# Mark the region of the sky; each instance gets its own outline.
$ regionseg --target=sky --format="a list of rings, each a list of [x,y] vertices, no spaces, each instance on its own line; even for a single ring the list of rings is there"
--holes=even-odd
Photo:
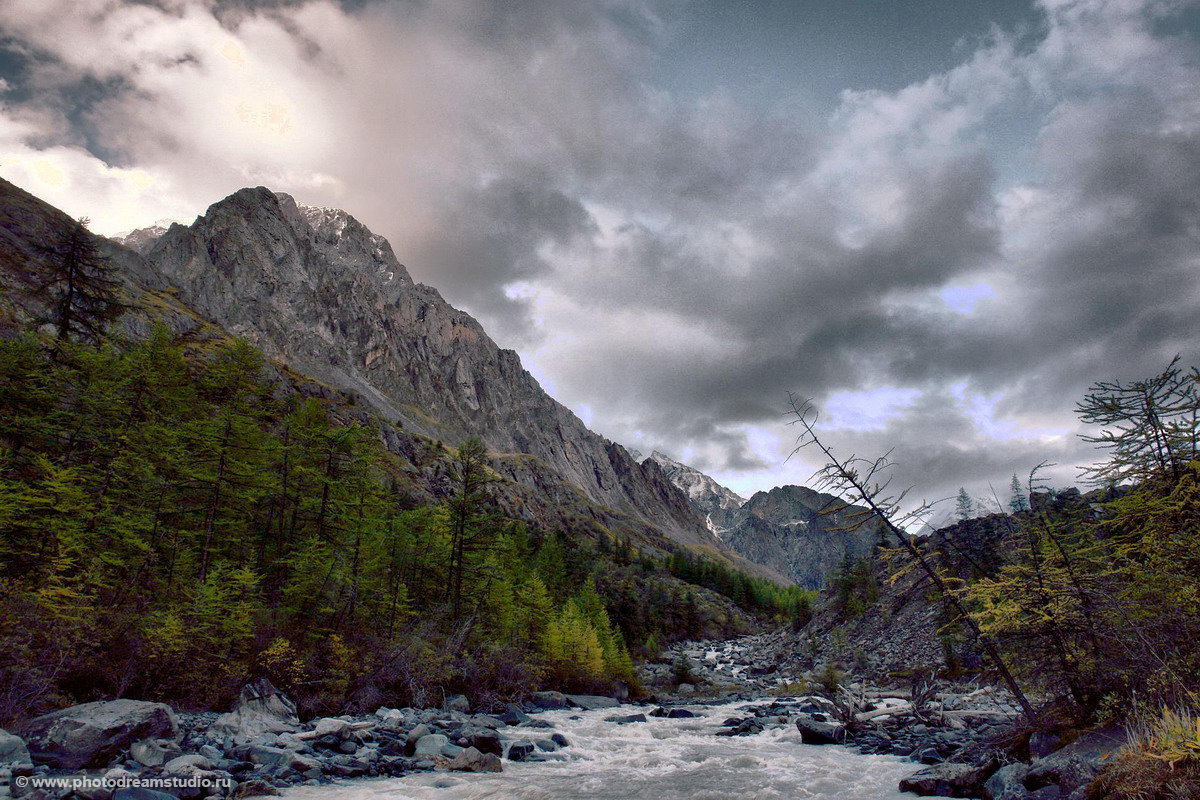
[[[977,496],[1007,499],[1009,479],[1049,460],[1049,482],[1066,487],[1096,454],[1081,438],[1073,407],[1096,380],[1148,378],[1178,354],[1195,365],[1200,329],[1200,7],[1180,0],[743,0],[495,0],[6,0],[0,6],[0,175],[110,234],[167,219],[189,220],[242,185],[264,185],[309,204],[342,207],[389,240],[411,274],[478,318],[501,346],[514,348],[547,390],[603,435],[644,452],[655,449],[700,468],[743,495],[786,483],[809,483],[819,460],[808,450],[792,456],[797,432],[787,414],[789,392],[822,410],[818,431],[842,456],[892,453],[895,484],[931,501],[954,497],[961,485]]]

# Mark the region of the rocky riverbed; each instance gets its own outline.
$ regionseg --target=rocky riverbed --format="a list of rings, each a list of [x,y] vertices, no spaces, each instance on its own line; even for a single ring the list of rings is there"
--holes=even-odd
[[[634,705],[609,697],[536,692],[523,702],[478,712],[463,695],[448,697],[440,708],[381,708],[372,714],[300,721],[291,701],[263,678],[247,685],[229,713],[178,714],[163,704],[131,700],[86,703],[33,719],[15,735],[0,731],[0,794],[31,800],[198,800],[273,794],[357,778],[404,778],[403,786],[424,788],[413,797],[438,797],[449,786],[508,787],[494,797],[514,796],[512,779],[470,777],[446,782],[445,773],[516,773],[558,786],[552,793],[528,797],[690,797],[679,786],[721,784],[726,793],[754,788],[756,764],[780,792],[808,791],[794,776],[828,786],[822,768],[862,789],[856,797],[894,797],[899,789],[927,796],[988,797],[997,800],[1080,798],[1105,757],[1124,742],[1116,732],[1095,731],[1062,748],[1054,736],[1022,731],[1010,696],[990,685],[927,683],[906,687],[870,686],[849,681],[835,692],[815,693],[813,674],[789,672],[760,636],[731,641],[683,643],[665,654],[664,663],[646,665],[642,676],[653,696]],[[603,775],[606,769],[631,769],[647,765],[634,794],[614,791]],[[686,660],[692,684],[674,681],[680,660]],[[673,770],[688,776],[684,784],[664,782],[663,773]],[[575,792],[572,775],[586,777],[593,789]],[[843,797],[835,787],[797,796]],[[791,764],[786,775],[770,766],[782,760]]]

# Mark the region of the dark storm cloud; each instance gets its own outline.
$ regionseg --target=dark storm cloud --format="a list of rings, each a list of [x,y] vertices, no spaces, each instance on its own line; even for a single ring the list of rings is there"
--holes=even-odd
[[[735,33],[710,24],[696,46],[725,35],[744,72],[716,74],[726,56],[669,62],[707,7],[670,3],[452,2],[354,3],[161,0],[157,17],[96,1],[105,23],[48,33],[33,0],[18,0],[25,13],[0,11],[14,58],[8,101],[35,133],[19,133],[26,148],[80,147],[114,165],[144,166],[184,193],[195,210],[246,183],[267,183],[306,202],[342,206],[389,239],[412,273],[476,315],[503,346],[517,346],[570,406],[590,406],[599,431],[645,450],[655,446],[719,473],[776,475],[791,438],[783,413],[789,391],[825,404],[847,393],[913,390],[920,398],[868,430],[834,429],[833,442],[864,454],[895,446],[903,483],[926,485],[932,497],[1020,472],[1045,458],[1072,463],[1085,457],[1071,431],[1071,404],[1098,378],[1152,375],[1176,352],[1195,359],[1200,231],[1200,76],[1195,40],[1163,23],[1163,3],[1045,2],[1036,21],[984,36],[935,31],[927,41],[962,40],[961,47],[921,53],[871,92],[861,81],[819,115],[804,94],[804,71],[824,69],[766,27],[770,9],[742,8]],[[916,30],[853,4],[883,34]],[[956,307],[941,294],[983,287],[973,306]],[[786,55],[790,61],[756,88],[749,79]],[[984,25],[987,4],[973,3],[968,17]],[[1024,12],[1014,1],[1002,22]]]

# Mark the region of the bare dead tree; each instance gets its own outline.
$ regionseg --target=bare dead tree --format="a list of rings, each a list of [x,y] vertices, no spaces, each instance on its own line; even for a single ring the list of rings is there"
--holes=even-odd
[[[795,419],[791,422],[802,430],[793,454],[805,449],[816,449],[824,456],[825,464],[816,475],[825,488],[850,497],[850,502],[864,505],[866,514],[874,515],[899,542],[913,563],[921,569],[935,586],[942,601],[972,638],[984,651],[1028,718],[1034,718],[1036,713],[1008,666],[995,643],[983,633],[969,612],[938,570],[914,543],[905,528],[928,518],[931,505],[923,501],[907,512],[902,508],[909,489],[889,494],[892,476],[888,474],[891,466],[890,452],[874,459],[852,455],[844,459],[837,457],[826,443],[818,437],[815,427],[820,414],[810,401],[789,397],[789,403]]]

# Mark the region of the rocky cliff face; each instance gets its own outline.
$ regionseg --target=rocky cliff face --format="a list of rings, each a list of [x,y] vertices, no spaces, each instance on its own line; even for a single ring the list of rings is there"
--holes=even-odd
[[[714,479],[694,468],[674,460],[659,451],[653,451],[647,460],[657,463],[664,473],[687,497],[692,506],[703,515],[710,530],[720,536],[724,530],[730,527],[730,522],[734,515],[745,503],[745,499],[718,483]]]
[[[872,556],[880,535],[879,524],[861,514],[863,509],[847,505],[838,498],[800,486],[785,486],[758,493],[746,501],[697,470],[655,451],[643,463],[658,463],[665,474],[686,494],[689,501],[726,545],[749,561],[768,567],[806,588],[823,588],[830,574],[841,567],[848,557],[852,560]]]
[[[721,547],[701,518],[655,463],[639,464],[622,448],[589,431],[574,414],[544,393],[513,351],[499,348],[472,317],[446,303],[434,288],[414,283],[387,243],[345,212],[299,205],[290,196],[259,188],[242,190],[213,205],[190,226],[173,225],[147,248],[139,241],[162,284],[153,288],[172,291],[202,315],[256,344],[269,356],[331,386],[358,395],[379,414],[405,430],[453,445],[470,435],[481,436],[509,478],[536,490],[584,501],[584,505],[640,520],[682,544]]]
[[[800,486],[784,486],[755,494],[731,519],[731,526],[722,536],[727,545],[748,559],[780,571],[799,585],[809,588],[821,588],[833,572],[843,565],[845,561],[871,557],[880,538],[880,525],[872,519],[862,515],[863,509],[847,505],[838,498]]]

